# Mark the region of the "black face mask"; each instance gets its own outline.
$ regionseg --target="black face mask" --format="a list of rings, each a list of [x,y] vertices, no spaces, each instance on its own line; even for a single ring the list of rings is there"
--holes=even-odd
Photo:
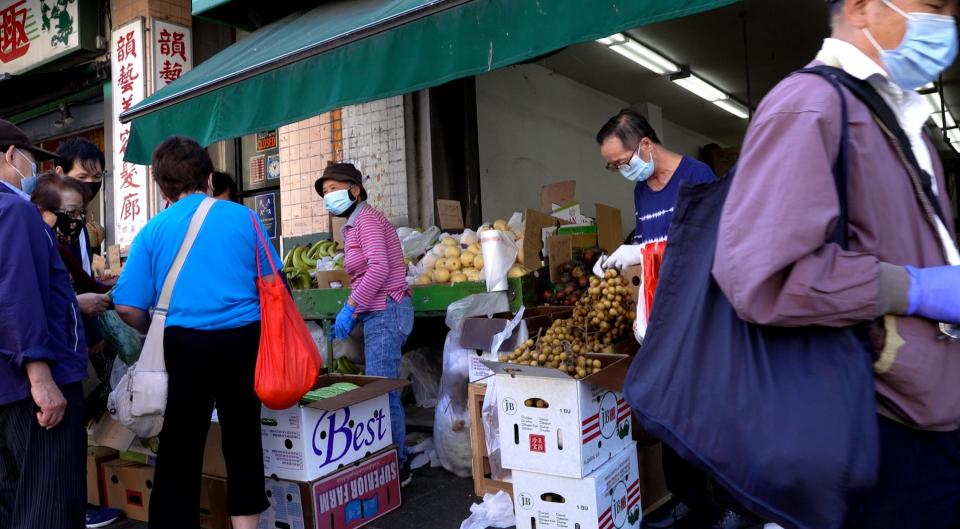
[[[102,185],[102,180],[95,182],[81,182],[86,189],[90,202],[98,194],[101,189]]]
[[[72,217],[65,212],[61,211],[55,212],[56,218],[54,229],[60,242],[67,244],[72,244],[76,242],[85,223],[85,216],[78,219]]]

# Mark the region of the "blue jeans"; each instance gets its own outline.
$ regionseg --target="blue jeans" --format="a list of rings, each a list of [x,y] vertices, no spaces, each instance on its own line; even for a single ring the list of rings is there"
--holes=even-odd
[[[414,314],[411,298],[406,296],[400,304],[391,298],[387,298],[387,305],[385,310],[361,314],[360,318],[363,323],[365,362],[365,371],[366,375],[398,378],[402,347],[412,330]],[[405,426],[404,410],[400,400],[400,389],[390,393],[389,400],[393,443],[398,446],[398,455],[401,465],[406,461]]]

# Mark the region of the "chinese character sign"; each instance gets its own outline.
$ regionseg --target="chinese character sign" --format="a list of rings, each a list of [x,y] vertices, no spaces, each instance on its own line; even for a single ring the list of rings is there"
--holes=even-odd
[[[115,30],[111,38],[111,54],[113,86],[113,166],[112,171],[114,190],[115,234],[117,244],[123,246],[131,244],[136,233],[145,225],[148,215],[148,178],[147,167],[123,161],[130,133],[130,124],[120,124],[119,115],[145,98],[146,94],[145,47],[143,21],[138,19]]]
[[[0,72],[16,74],[27,71],[80,48],[78,25],[78,0],[0,0]]]
[[[152,34],[154,85],[156,91],[175,81],[192,68],[192,41],[191,32],[189,28],[163,20],[153,18]]]

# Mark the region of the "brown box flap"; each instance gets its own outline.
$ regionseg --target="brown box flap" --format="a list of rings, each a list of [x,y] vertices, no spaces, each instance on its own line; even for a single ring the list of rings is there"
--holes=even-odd
[[[582,380],[613,392],[623,392],[626,375],[633,357],[625,355],[615,354],[587,354],[587,358],[600,359],[603,367],[600,372],[587,376]]]
[[[388,393],[408,385],[410,381],[390,378],[359,375],[348,375],[326,374],[319,377],[314,389],[326,387],[339,382],[346,382],[358,385],[360,387],[337,396],[319,400],[315,402],[302,404],[302,406],[329,411],[341,409]]]
[[[540,210],[545,213],[552,213],[552,204],[564,205],[574,200],[576,193],[576,180],[567,180],[546,185],[542,187],[540,195]]]
[[[624,241],[623,229],[620,209],[598,203],[597,202],[596,207],[597,241],[599,247],[608,252],[612,252],[618,248]]]
[[[573,238],[570,236],[561,235],[548,237],[550,281],[557,283],[561,275],[560,270],[563,265],[573,259]]]
[[[464,230],[464,223],[461,202],[454,200],[437,199],[436,203],[439,226],[440,230]]]

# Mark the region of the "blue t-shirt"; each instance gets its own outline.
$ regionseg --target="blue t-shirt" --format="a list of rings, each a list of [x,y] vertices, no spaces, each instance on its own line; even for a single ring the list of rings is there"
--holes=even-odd
[[[653,190],[644,182],[639,182],[635,188],[636,230],[634,242],[639,244],[666,240],[671,222],[679,190],[686,183],[699,184],[711,182],[716,179],[714,174],[710,167],[703,163],[684,155],[674,174],[666,186],[657,192]]]
[[[240,327],[260,320],[259,298],[256,284],[258,255],[265,276],[273,273],[262,249],[251,220],[251,210],[239,204],[218,200],[210,210],[187,257],[174,288],[166,325],[202,330],[220,330]],[[191,219],[205,195],[193,194],[178,201],[157,215],[138,233],[131,246],[128,259],[113,292],[114,303],[147,310],[157,302],[166,275],[184,239]],[[266,241],[279,271],[282,263],[274,248]]]

